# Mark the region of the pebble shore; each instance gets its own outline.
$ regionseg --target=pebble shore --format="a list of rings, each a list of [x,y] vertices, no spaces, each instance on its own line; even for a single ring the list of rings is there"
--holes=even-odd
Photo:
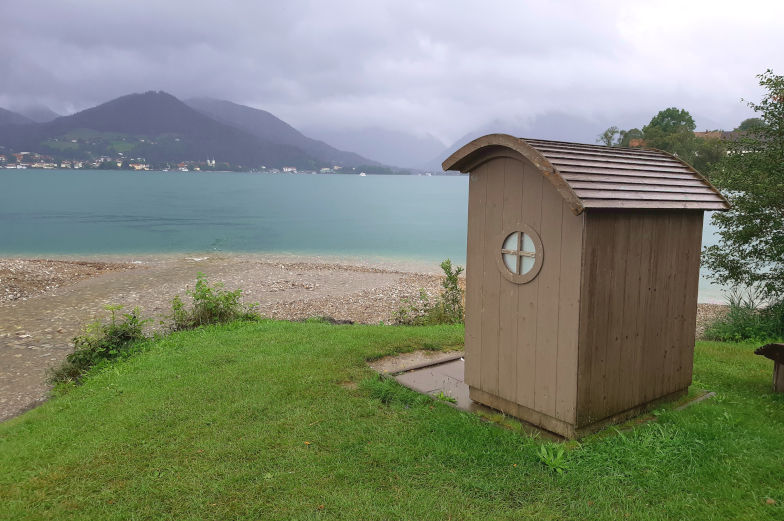
[[[79,260],[0,259],[0,421],[15,416],[47,398],[46,371],[61,362],[72,349],[71,339],[80,333],[87,323],[107,317],[106,305],[122,304],[129,309],[137,306],[157,325],[168,313],[173,295],[184,296],[187,288],[193,287],[198,272],[204,272],[210,282],[223,282],[228,289],[242,288],[245,302],[258,302],[261,315],[277,319],[298,320],[315,316],[326,316],[336,320],[367,324],[388,323],[403,300],[416,298],[422,288],[433,298],[440,292],[441,279],[438,267],[399,263],[265,255],[217,255],[195,256],[176,255]],[[705,325],[725,311],[726,307],[713,304],[700,304],[698,308],[697,333],[701,333]]]

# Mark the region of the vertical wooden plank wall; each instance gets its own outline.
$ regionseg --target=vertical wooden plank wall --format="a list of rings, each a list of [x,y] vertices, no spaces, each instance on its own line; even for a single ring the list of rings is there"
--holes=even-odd
[[[697,273],[688,283],[683,294],[684,300],[682,306],[682,319],[680,337],[684,344],[694,346],[696,338],[696,321],[699,278],[700,256],[702,248],[702,237],[704,217],[702,212],[691,212],[687,215],[683,235],[683,247],[686,257],[683,266],[691,273]],[[678,367],[676,373],[676,387],[685,388],[691,384],[692,378],[694,357],[692,349],[679,351]]]
[[[518,329],[517,325],[518,309],[518,298],[516,285],[510,283],[501,277],[500,305],[498,324],[500,335],[498,347],[499,353],[499,396],[512,402],[516,399],[518,382],[517,374],[518,340]],[[503,205],[501,227],[495,235],[521,221],[523,188],[522,163],[512,158],[501,158],[495,160],[503,170],[504,181],[503,190]],[[487,249],[492,252],[492,245]]]
[[[575,216],[566,203],[561,205],[562,221],[561,237],[562,251],[560,261],[560,282],[558,296],[558,361],[556,371],[556,410],[555,417],[571,424],[576,423],[576,410],[579,324],[581,276],[583,240],[583,216]]]
[[[535,167],[522,157],[514,158],[506,156],[489,159],[472,170],[470,183],[467,267],[466,324],[466,381],[470,386],[568,423],[575,422],[577,387],[577,351],[583,216],[574,216],[563,199]],[[515,284],[500,275],[496,261],[501,249],[500,237],[502,230],[520,222],[524,223],[537,231],[542,241],[544,258],[541,270],[536,279],[524,284]]]
[[[484,210],[485,225],[482,244],[483,258],[483,278],[482,311],[481,360],[480,385],[483,391],[497,396],[499,391],[499,343],[500,337],[499,326],[500,300],[502,276],[497,266],[493,252],[500,252],[500,245],[496,244],[497,236],[501,231],[504,199],[503,195],[505,175],[504,177],[505,158],[497,158],[482,165],[480,175],[485,176],[487,193]]]
[[[563,199],[547,181],[542,187],[541,208],[541,218],[538,230],[543,244],[544,261],[540,272],[537,277],[539,286],[537,305],[538,317],[536,331],[535,368],[536,366],[535,382],[534,409],[552,417],[556,417],[557,366],[559,362],[558,344],[559,322],[559,292],[562,247],[561,240]],[[537,172],[533,172],[537,175],[542,176]]]
[[[686,388],[691,381],[702,214],[698,211],[637,211],[632,212],[616,211],[588,211],[585,226],[578,369],[578,426],[586,425]]]
[[[535,387],[537,334],[539,286],[539,276],[531,281],[517,287],[518,305],[518,318],[517,322],[519,343],[518,348],[517,370],[518,386],[515,402],[531,409],[535,408]],[[521,161],[519,165],[523,182],[523,192],[521,214],[521,221],[537,231],[541,231],[541,203],[544,179],[537,169],[525,161]],[[549,261],[547,254],[547,247],[543,244],[545,260]]]
[[[466,279],[465,316],[465,360],[464,379],[469,386],[480,387],[481,357],[482,313],[482,279],[484,270],[483,259],[484,208],[486,197],[487,177],[476,172],[471,172],[469,179],[468,221],[467,232]]]

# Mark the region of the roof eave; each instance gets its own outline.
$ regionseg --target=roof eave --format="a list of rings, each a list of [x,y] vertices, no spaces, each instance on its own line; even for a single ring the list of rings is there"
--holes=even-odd
[[[443,171],[459,171],[466,174],[474,166],[476,157],[486,148],[499,146],[505,147],[518,153],[527,159],[541,171],[567,203],[574,214],[578,215],[583,212],[585,208],[582,201],[563,177],[547,158],[524,140],[507,134],[489,134],[476,139],[468,143],[453,153],[442,164]]]
[[[658,152],[666,155],[678,161],[690,170],[693,174],[713,191],[721,200],[723,204],[711,210],[712,211],[727,211],[731,208],[731,204],[711,182],[690,164],[676,155],[663,150],[650,147],[644,147],[644,149]]]

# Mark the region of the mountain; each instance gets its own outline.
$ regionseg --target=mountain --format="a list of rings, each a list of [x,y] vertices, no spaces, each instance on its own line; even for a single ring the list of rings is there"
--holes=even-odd
[[[0,108],[0,125],[12,125],[29,124],[34,122],[23,115],[6,109]]]
[[[355,151],[360,154],[385,164],[409,168],[420,168],[441,151],[445,148],[445,143],[429,134],[422,136],[378,128],[346,129],[333,129],[322,127],[314,127],[305,130],[309,134],[315,136],[339,148]]]
[[[184,100],[186,104],[204,114],[218,121],[241,129],[263,140],[283,145],[290,145],[298,148],[313,157],[326,163],[352,167],[366,165],[378,165],[378,163],[354,153],[339,150],[321,141],[309,138],[287,123],[266,111],[238,104],[228,101],[210,98],[195,98]]]
[[[49,122],[61,116],[44,105],[34,105],[32,106],[28,106],[18,110],[17,112],[36,123],[42,123]]]
[[[275,143],[260,138],[240,129],[217,121],[192,108],[168,93],[151,91],[141,94],[130,94],[89,109],[45,123],[36,123],[25,125],[7,125],[0,127],[0,144],[13,149],[37,151],[57,156],[67,154],[73,157],[122,152],[128,157],[145,157],[149,162],[158,163],[213,158],[217,161],[250,167],[263,165],[271,167],[292,166],[299,168],[314,168],[325,164],[294,146]]]

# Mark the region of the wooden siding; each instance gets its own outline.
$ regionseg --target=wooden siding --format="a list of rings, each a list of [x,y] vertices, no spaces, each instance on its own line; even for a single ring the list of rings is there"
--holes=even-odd
[[[695,328],[699,261],[703,216],[701,211],[594,211],[585,213],[584,243],[579,334],[577,421],[578,428],[685,389],[691,383]]]
[[[577,377],[577,353],[583,216],[575,216],[566,202],[536,167],[523,157],[511,158],[508,153],[498,158],[488,154],[473,165],[469,183],[466,319],[465,347],[466,351],[465,381],[470,387],[481,390],[483,396],[493,395],[571,425],[576,421]],[[539,275],[528,283],[516,284],[501,276],[496,260],[501,248],[499,237],[503,230],[517,223],[523,223],[534,229],[542,240],[544,259]]]

